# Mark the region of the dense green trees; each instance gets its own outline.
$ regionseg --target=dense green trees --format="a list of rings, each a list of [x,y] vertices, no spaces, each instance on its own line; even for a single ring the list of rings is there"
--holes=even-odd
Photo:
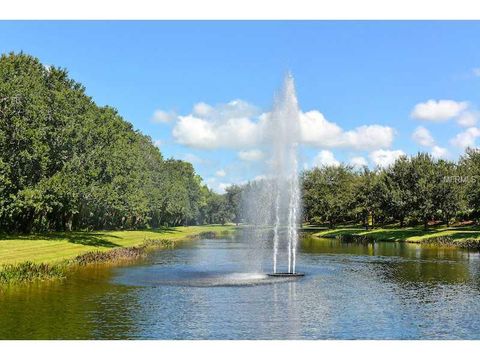
[[[458,182],[462,185],[461,191],[463,200],[465,203],[463,204],[467,210],[466,215],[480,220],[480,149],[467,149],[466,154],[461,159],[459,165],[459,171],[457,175]]]
[[[123,120],[116,110],[109,107],[99,107],[86,95],[83,86],[69,78],[66,70],[54,67],[45,67],[36,58],[23,54],[10,54],[0,56],[0,231],[19,232],[84,229],[123,229],[231,221],[232,216],[222,209],[223,215],[205,214],[208,204],[219,196],[206,189],[190,163],[176,160],[164,160],[158,148],[153,145],[151,139],[134,130],[131,124]]]
[[[431,222],[439,222],[448,224],[452,221],[479,220],[480,212],[480,193],[478,183],[480,179],[480,150],[469,149],[458,164],[449,161],[433,159],[429,154],[421,153],[411,157],[403,156],[388,168],[373,171],[366,168],[359,171],[347,166],[314,168],[303,173],[304,215],[306,221],[314,223],[323,223],[333,227],[341,223],[361,223],[368,228],[369,225],[395,223],[403,227],[406,223],[413,224],[423,224],[426,229]]]
[[[313,170],[305,172],[303,180],[304,187],[303,196],[304,207],[306,216],[309,221],[316,222],[323,221],[333,226],[348,219],[351,203],[353,196],[354,174],[349,167],[343,165],[339,166],[332,166],[321,168],[314,168]]]

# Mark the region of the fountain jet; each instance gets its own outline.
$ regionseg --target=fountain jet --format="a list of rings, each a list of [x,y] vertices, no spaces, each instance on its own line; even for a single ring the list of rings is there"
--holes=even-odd
[[[300,141],[300,118],[293,77],[289,73],[285,78],[282,89],[275,96],[272,111],[261,119],[261,127],[264,150],[267,156],[265,175],[262,179],[251,182],[247,185],[242,195],[244,213],[243,217],[248,224],[252,225],[245,230],[244,234],[249,244],[250,253],[247,260],[249,270],[264,271],[264,261],[268,255],[272,260],[273,270],[271,275],[280,276],[291,276],[298,275],[296,268],[296,253],[298,241],[298,227],[300,219],[300,189],[298,169],[298,145]]]
[[[273,256],[273,275],[292,275],[296,273],[296,252],[298,241],[298,228],[300,208],[300,192],[298,168],[298,145],[300,137],[300,128],[299,109],[295,89],[293,76],[289,73],[285,79],[283,87],[275,98],[274,106],[269,118],[268,135],[271,145],[271,151],[269,165],[269,177],[273,183],[274,205]],[[287,272],[279,272],[279,252],[283,238],[285,242],[287,255]]]

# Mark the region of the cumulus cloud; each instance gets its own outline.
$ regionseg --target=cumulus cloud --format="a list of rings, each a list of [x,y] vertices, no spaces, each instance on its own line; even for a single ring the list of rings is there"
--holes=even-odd
[[[242,151],[238,152],[238,158],[244,161],[258,161],[262,159],[263,159],[264,155],[263,152],[257,149],[253,149],[253,150]]]
[[[388,150],[380,149],[372,152],[371,152],[369,156],[371,160],[376,166],[383,167],[387,167],[393,164],[397,158],[398,159],[401,155],[402,156],[406,154],[401,150]]]
[[[342,136],[343,131],[337,124],[327,121],[322,113],[318,111],[311,111],[300,114],[300,120],[301,134],[303,142],[310,145],[328,147],[334,147],[338,145],[338,138]]]
[[[459,102],[451,100],[433,100],[431,99],[426,102],[417,104],[411,112],[411,116],[416,119],[428,121],[438,122],[442,122],[456,117],[460,115],[468,106],[468,102],[463,101]]]
[[[221,170],[216,171],[215,175],[219,177],[225,177],[226,175],[226,171],[222,169],[219,169]]]
[[[430,147],[435,145],[435,142],[432,136],[429,131],[429,130],[422,126],[418,126],[415,130],[412,135],[412,139],[419,145],[426,147]]]
[[[431,150],[431,153],[433,157],[438,159],[443,158],[447,158],[448,156],[448,150],[445,148],[435,145],[434,145]]]
[[[465,111],[458,117],[457,122],[460,126],[465,127],[472,127],[476,125],[478,118],[478,113],[471,111]]]
[[[248,118],[256,116],[260,113],[259,109],[253,105],[245,101],[238,99],[226,103],[214,106],[201,102],[194,105],[193,110],[193,115],[214,121],[223,120],[234,118]]]
[[[415,130],[412,135],[412,139],[419,145],[425,147],[429,147],[431,155],[435,158],[444,158],[448,157],[448,149],[444,148],[437,145],[436,142],[431,134],[428,129],[427,129],[422,126],[418,126]]]
[[[454,137],[454,138],[450,140],[451,144],[457,147],[464,149],[468,147],[475,147],[476,138],[480,136],[480,129],[476,127],[471,127],[462,132],[458,134]]]
[[[394,136],[394,129],[387,126],[375,125],[367,125],[358,127],[354,130],[344,131],[341,127],[334,123],[327,120],[321,112],[315,110],[300,114],[300,121],[302,142],[309,145],[320,147],[335,148],[337,147],[350,148],[358,150],[369,150],[381,148],[387,148],[391,146]]]
[[[175,119],[177,116],[174,112],[170,111],[169,112],[161,110],[156,110],[153,114],[152,119],[151,119],[153,123],[167,123]]]
[[[241,148],[250,147],[258,143],[261,137],[260,124],[251,119],[257,112],[256,108],[245,102],[238,99],[227,104],[223,104],[213,107],[204,103],[199,103],[195,105],[192,114],[178,117],[178,121],[173,129],[172,133],[176,141],[181,144],[195,148],[207,149],[224,148]]]
[[[188,116],[180,116],[178,122],[173,130],[173,135],[178,143],[192,147],[205,148],[215,148],[217,137],[212,125],[207,121],[190,115]]]
[[[269,134],[268,126],[275,126],[270,121],[270,113],[264,113],[260,114],[257,108],[241,100],[237,100],[224,104],[213,106],[203,103],[196,103],[191,114],[179,117],[172,133],[177,143],[194,148],[209,149],[225,148],[236,149],[244,149],[258,146],[267,140]],[[300,112],[299,116],[300,120],[301,141],[307,145],[323,148],[349,148],[357,150],[371,150],[390,147],[394,137],[394,129],[387,126],[375,125],[365,125],[346,131],[334,122],[329,121],[317,110],[306,112]]]
[[[334,155],[331,151],[327,150],[321,150],[315,157],[313,161],[313,165],[317,167],[332,166],[339,166],[340,162],[335,159]]]
[[[358,156],[357,157],[353,157],[349,160],[349,164],[354,167],[357,168],[361,168],[365,166],[368,166],[368,162],[367,161],[364,157]]]

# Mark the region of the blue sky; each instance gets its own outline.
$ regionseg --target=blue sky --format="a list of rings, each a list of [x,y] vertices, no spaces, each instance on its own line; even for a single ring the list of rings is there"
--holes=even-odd
[[[421,150],[432,152],[435,156],[456,159],[466,145],[475,146],[480,143],[480,128],[477,122],[480,105],[480,22],[435,21],[431,22],[280,22],[116,22],[21,22],[1,21],[0,26],[0,52],[23,51],[39,58],[44,63],[67,68],[74,79],[85,85],[87,92],[100,105],[112,105],[127,120],[158,143],[164,156],[192,160],[198,172],[210,186],[219,191],[227,184],[242,182],[262,175],[264,159],[248,131],[255,131],[261,116],[271,109],[273,95],[288,70],[295,76],[305,138],[301,153],[303,167],[341,162],[384,166],[401,153],[411,154]],[[238,133],[243,134],[243,140],[238,140]]]

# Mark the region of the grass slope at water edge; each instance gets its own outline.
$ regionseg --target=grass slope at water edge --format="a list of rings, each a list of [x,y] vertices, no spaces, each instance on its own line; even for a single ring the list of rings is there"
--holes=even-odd
[[[383,241],[404,242],[445,245],[476,248],[480,247],[480,227],[469,226],[467,227],[437,227],[425,230],[421,227],[397,228],[379,228],[368,230],[363,229],[365,228],[344,227],[333,229],[326,229],[310,234],[314,237],[319,238],[357,239],[363,239],[369,241]]]
[[[50,233],[27,235],[0,235],[0,266],[10,264],[20,264],[28,261],[37,264],[48,264],[53,265],[93,251],[102,252],[110,251],[115,249],[142,246],[146,241],[165,240],[173,241],[186,239],[206,233],[215,233],[230,232],[234,230],[234,226],[210,225],[212,226],[196,226],[165,228],[155,230],[107,231]]]

